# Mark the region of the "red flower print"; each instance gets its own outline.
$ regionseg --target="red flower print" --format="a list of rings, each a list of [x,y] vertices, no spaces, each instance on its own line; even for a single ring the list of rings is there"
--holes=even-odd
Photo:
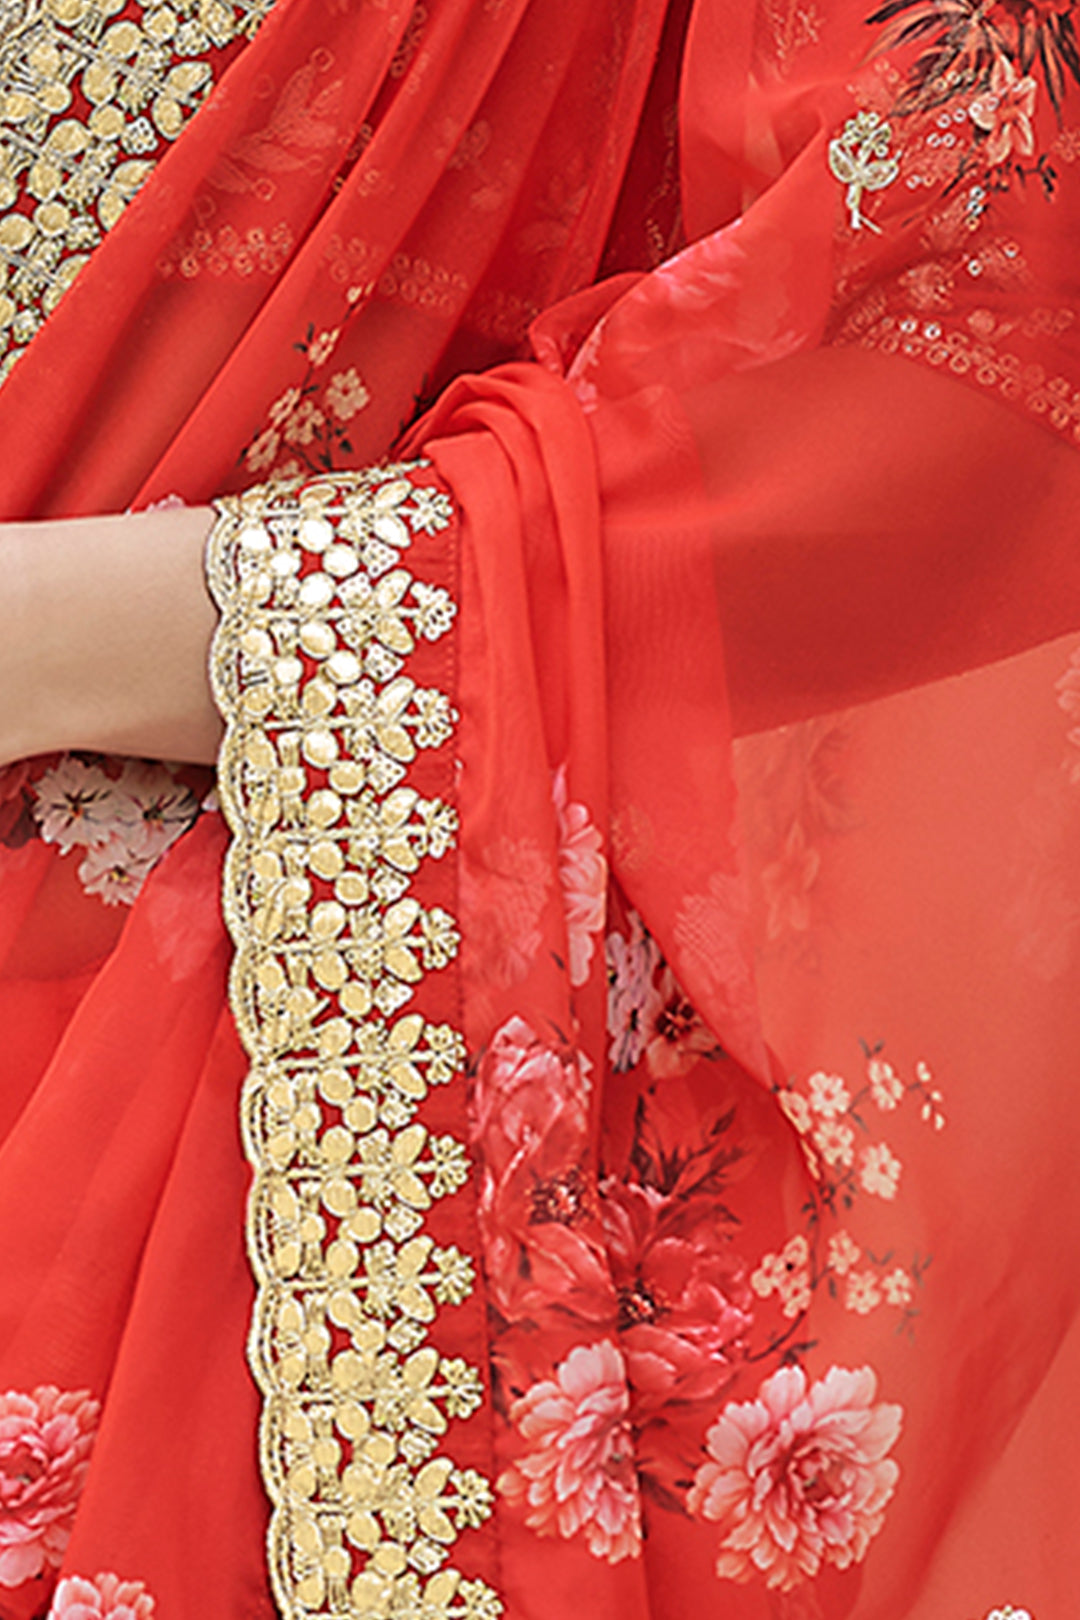
[[[521,1320],[553,1305],[594,1320],[610,1319],[615,1305],[603,1255],[594,1182],[588,1166],[588,1088],[586,1059],[568,1044],[544,1044],[525,1021],[515,1016],[498,1031],[479,1065],[471,1095],[472,1130],[481,1158],[479,1210],[486,1266],[494,1304],[508,1320]]]
[[[100,1406],[87,1392],[63,1392],[52,1386],[40,1386],[31,1393],[9,1391],[0,1395],[0,1586],[15,1587],[60,1564],[69,1540],[96,1433]]]
[[[1015,151],[1018,155],[1029,156],[1035,151],[1035,140],[1032,122],[1037,92],[1037,81],[1030,76],[1020,77],[1014,64],[1004,55],[998,55],[995,61],[988,90],[971,103],[968,112],[974,124],[987,135],[985,154],[987,163],[992,166],[1002,163]]]
[[[640,1423],[671,1402],[714,1399],[732,1374],[732,1349],[751,1322],[744,1268],[725,1241],[709,1200],[703,1200],[700,1216],[688,1231],[675,1224],[685,1213],[682,1203],[667,1198],[652,1188],[610,1181],[602,1185],[602,1214],[609,1258],[619,1300],[620,1343],[632,1392],[634,1421]]]
[[[99,1573],[93,1581],[77,1576],[67,1578],[59,1582],[47,1620],[153,1620],[156,1605],[143,1583],[136,1580],[123,1580],[113,1573]]]
[[[763,1575],[768,1587],[786,1591],[817,1575],[824,1564],[844,1569],[862,1560],[872,1538],[880,1529],[900,1471],[887,1455],[899,1435],[903,1412],[897,1405],[875,1404],[876,1376],[870,1368],[854,1370],[835,1367],[811,1386],[801,1367],[786,1367],[766,1379],[753,1402],[728,1403],[706,1437],[709,1460],[699,1468],[687,1501],[691,1512],[719,1525],[723,1533],[717,1564],[718,1576],[743,1583]]]
[[[640,1555],[641,1515],[628,1414],[629,1400],[622,1360],[613,1343],[576,1347],[556,1369],[555,1379],[537,1383],[511,1407],[510,1417],[527,1446],[523,1455],[498,1481],[498,1489],[511,1501],[526,1507],[526,1524],[540,1535],[569,1538],[582,1533],[592,1554],[611,1563]]]

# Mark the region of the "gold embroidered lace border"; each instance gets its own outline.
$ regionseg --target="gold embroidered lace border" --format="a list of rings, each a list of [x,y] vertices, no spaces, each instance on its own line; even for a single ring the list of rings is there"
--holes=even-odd
[[[212,90],[232,49],[255,34],[274,0],[173,0],[168,4],[132,4],[127,0],[23,0],[0,8],[0,381],[5,377],[44,321],[50,316],[95,249]]]
[[[258,1290],[248,1353],[263,1400],[259,1458],[272,1507],[268,1567],[283,1620],[410,1615],[417,1620],[493,1620],[502,1610],[495,1592],[449,1563],[459,1535],[489,1517],[490,1481],[447,1456],[446,1431],[483,1403],[481,1371],[428,1342],[436,1322],[473,1292],[474,1263],[454,1245],[438,1246],[429,1229],[433,1206],[462,1188],[470,1170],[462,1141],[425,1124],[429,1095],[461,1077],[465,1050],[458,1030],[418,1010],[457,955],[453,916],[430,899],[430,874],[455,843],[456,816],[451,804],[421,791],[440,757],[449,783],[454,713],[448,693],[416,683],[417,652],[449,635],[457,608],[448,589],[416,575],[417,554],[446,545],[453,509],[423,462],[260,488],[221,500],[207,552],[207,577],[221,616],[212,654],[214,692],[226,724],[218,789],[232,834],[224,885],[224,914],[236,948],[230,988],[231,1010],[251,1064],[242,1099],[244,1145],[254,1171],[247,1239]]]

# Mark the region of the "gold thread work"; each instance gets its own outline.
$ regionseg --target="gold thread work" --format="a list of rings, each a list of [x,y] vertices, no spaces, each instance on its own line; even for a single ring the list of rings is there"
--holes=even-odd
[[[223,50],[254,34],[274,0],[182,0],[131,6],[124,0],[0,0],[0,378],[5,377],[43,322],[52,313],[92,253],[212,89]]]
[[[248,1353],[263,1399],[260,1462],[272,1506],[268,1566],[283,1620],[408,1616],[410,1620],[495,1620],[502,1606],[493,1590],[450,1565],[455,1541],[491,1514],[491,1484],[445,1455],[447,1428],[483,1403],[482,1374],[464,1359],[443,1356],[428,1340],[433,1323],[473,1292],[474,1262],[454,1246],[439,1246],[428,1229],[432,1207],[464,1186],[469,1170],[464,1145],[423,1122],[429,1094],[462,1077],[465,1050],[459,1031],[414,1009],[426,981],[453,962],[459,941],[451,914],[416,897],[417,884],[454,846],[457,814],[449,804],[413,784],[451,739],[456,718],[447,693],[414,680],[416,647],[447,636],[457,611],[449,590],[419,578],[410,563],[452,523],[451,503],[418,463],[260,488],[221,500],[207,555],[208,581],[222,616],[211,657],[215,694],[227,727],[220,760],[220,796],[232,834],[224,885],[225,917],[236,948],[229,998],[251,1066],[242,1101],[244,1142],[254,1171],[247,1240],[258,1291]]]

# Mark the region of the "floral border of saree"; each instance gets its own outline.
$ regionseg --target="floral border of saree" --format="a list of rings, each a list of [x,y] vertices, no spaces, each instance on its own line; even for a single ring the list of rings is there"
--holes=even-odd
[[[230,1002],[251,1066],[242,1101],[245,1146],[254,1171],[247,1238],[258,1289],[249,1350],[263,1402],[261,1469],[274,1508],[269,1536],[270,1579],[283,1616],[388,1614],[409,1607],[449,1620],[491,1620],[502,1604],[486,1581],[471,1578],[472,1556],[448,1563],[459,1537],[488,1519],[493,1495],[482,1463],[487,1439],[463,1424],[483,1403],[484,1335],[471,1258],[439,1237],[449,1208],[456,1233],[471,1217],[455,1198],[470,1177],[460,1118],[464,1045],[457,1027],[452,862],[441,859],[454,847],[452,653],[456,527],[450,503],[422,462],[249,493],[222,501],[208,549],[208,577],[222,616],[213,654],[214,691],[228,722],[220,769],[220,797],[234,837],[225,875],[225,916],[236,947]]]

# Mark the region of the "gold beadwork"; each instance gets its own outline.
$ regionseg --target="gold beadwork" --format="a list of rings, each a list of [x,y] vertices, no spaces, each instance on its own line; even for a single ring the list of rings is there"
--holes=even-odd
[[[491,1484],[441,1451],[450,1420],[468,1418],[484,1400],[481,1372],[426,1342],[441,1310],[464,1303],[474,1288],[474,1263],[455,1246],[439,1246],[425,1227],[429,1210],[461,1187],[470,1173],[464,1145],[420,1118],[431,1090],[461,1079],[465,1047],[458,1031],[408,1008],[424,978],[453,961],[459,941],[453,917],[412,893],[418,875],[452,849],[455,810],[410,782],[411,766],[450,739],[456,718],[446,693],[418,685],[408,670],[418,640],[436,642],[449,632],[457,609],[447,590],[417,578],[403,560],[411,547],[449,527],[448,497],[424,483],[420,464],[261,488],[222,500],[208,547],[207,576],[222,617],[211,658],[215,695],[228,726],[220,760],[220,795],[233,836],[226,867],[224,911],[236,948],[230,993],[237,1028],[252,1063],[242,1101],[244,1144],[254,1170],[247,1240],[258,1287],[249,1358],[264,1399],[260,1461],[271,1502],[270,1575],[284,1620],[415,1615],[426,1620],[495,1620],[502,1606],[494,1591],[447,1564],[458,1536],[491,1514]]]
[[[212,88],[219,52],[242,36],[251,37],[271,7],[274,0],[177,0],[130,9],[123,0],[20,0],[0,12],[0,376],[5,377],[40,325],[51,314],[91,254]]]

